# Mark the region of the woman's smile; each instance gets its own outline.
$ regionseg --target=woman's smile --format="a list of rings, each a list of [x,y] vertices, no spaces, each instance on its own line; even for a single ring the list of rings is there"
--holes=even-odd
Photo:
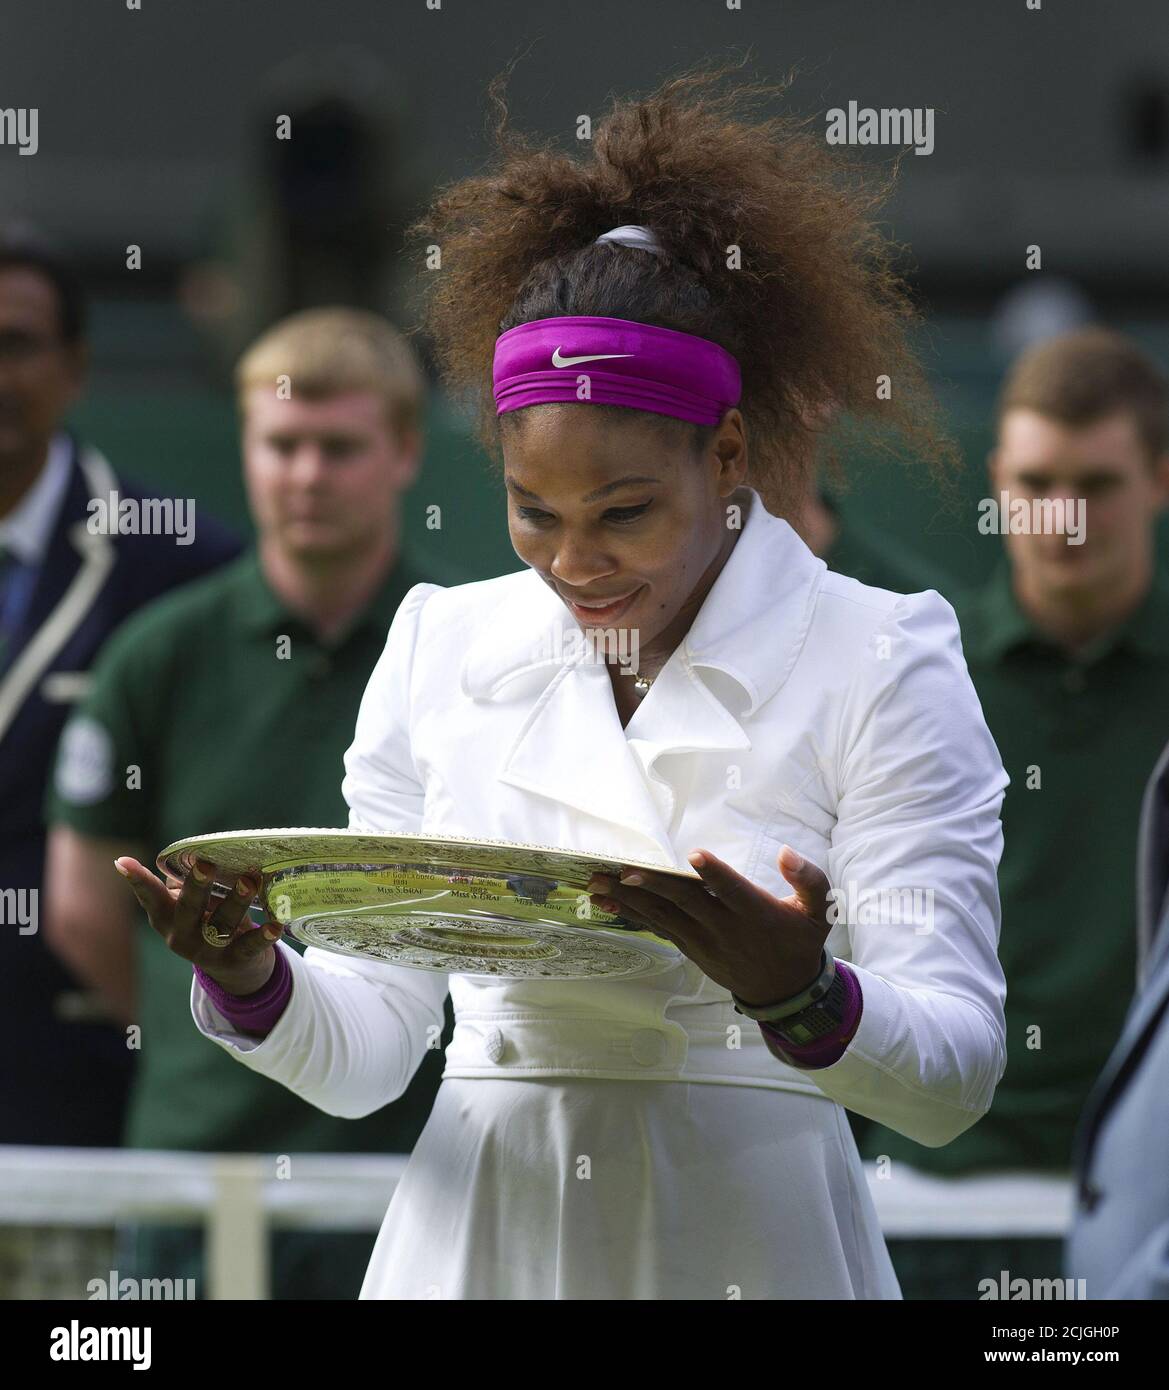
[[[614,622],[624,615],[633,604],[644,588],[643,584],[615,600],[606,604],[601,604],[577,602],[557,591],[577,620],[587,625]]]

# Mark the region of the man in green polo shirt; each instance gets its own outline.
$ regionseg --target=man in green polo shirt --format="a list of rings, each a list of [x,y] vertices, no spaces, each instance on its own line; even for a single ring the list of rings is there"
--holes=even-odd
[[[863,1157],[888,1156],[890,1182],[902,1165],[951,1178],[999,1171],[1070,1175],[1072,1134],[1085,1098],[1119,1035],[1136,982],[1135,885],[1136,841],[1142,793],[1169,731],[1169,581],[1154,568],[1154,525],[1169,496],[1165,380],[1152,362],[1119,334],[1091,328],[1049,340],[1026,353],[1012,369],[999,399],[997,447],[989,459],[993,507],[983,504],[981,534],[999,544],[986,518],[1002,517],[1007,554],[984,589],[956,601],[968,666],[1011,781],[1002,813],[1005,844],[1000,870],[1002,913],[1000,953],[1007,982],[1007,1066],[989,1113],[950,1145],[931,1150],[875,1124],[856,1123]],[[1061,1240],[889,1241],[905,1297],[977,1299],[980,1279],[1061,1277]]]
[[[51,827],[44,920],[48,941],[78,974],[104,992],[139,1050],[125,1142],[135,1148],[267,1152],[276,1157],[304,1152],[408,1152],[422,1130],[439,1083],[443,1052],[436,1048],[402,1098],[375,1115],[355,1121],[333,1118],[230,1059],[190,1027],[191,970],[148,929],[111,862],[125,852],[149,863],[162,845],[196,833],[279,825],[344,826],[343,763],[361,697],[401,598],[418,581],[458,582],[401,554],[398,497],[417,475],[423,378],[407,343],[390,325],[372,315],[341,309],[307,311],[277,325],[244,355],[237,370],[245,477],[257,535],[256,550],[210,577],[150,606],[118,630],[101,655],[91,692],[63,735],[47,816]],[[275,1232],[271,1251],[275,1297],[355,1298],[375,1235]],[[121,1275],[199,1279],[201,1233],[142,1227],[120,1265]]]

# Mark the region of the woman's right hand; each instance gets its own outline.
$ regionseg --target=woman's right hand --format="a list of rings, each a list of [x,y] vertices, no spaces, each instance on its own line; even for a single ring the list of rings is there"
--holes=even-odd
[[[128,855],[115,860],[115,868],[125,877],[152,925],[171,951],[195,965],[232,994],[243,995],[254,993],[266,984],[275,965],[275,943],[282,934],[281,924],[270,920],[255,928],[246,915],[262,879],[257,869],[238,876],[230,893],[211,899],[211,890],[217,876],[216,865],[198,859],[185,881],[168,876],[165,884],[150,870]],[[227,942],[222,945],[212,944],[217,938]]]

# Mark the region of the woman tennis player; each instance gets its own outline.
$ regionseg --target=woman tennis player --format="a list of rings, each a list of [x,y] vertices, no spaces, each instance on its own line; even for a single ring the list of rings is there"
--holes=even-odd
[[[457,1020],[434,1110],[386,1214],[362,1291],[363,1298],[898,1298],[900,1294],[843,1110],[852,1109],[932,1147],[948,1143],[985,1113],[1004,1065],[1003,977],[997,960],[999,811],[1007,779],[967,674],[953,611],[934,591],[900,596],[827,571],[778,512],[804,490],[818,422],[830,411],[900,429],[918,452],[944,449],[906,332],[906,298],[872,222],[873,188],[799,121],[745,110],[760,85],[721,92],[722,71],[683,76],[642,101],[616,102],[581,160],[523,142],[501,121],[493,167],[441,190],[417,232],[434,249],[425,320],[450,390],[481,396],[487,442],[500,445],[509,532],[523,569],[496,579],[447,588],[419,583],[404,598],[363,701],[343,783],[353,829],[526,841],[696,872],[688,883],[647,870],[593,883],[593,899],[676,944],[678,957],[655,976],[580,982],[439,974],[286,946],[277,923],[253,929],[245,916],[257,879],[209,904],[210,865],[169,889],[136,861],[120,861],[156,930],[197,968],[191,999],[195,1025],[239,1060],[334,1115],[361,1116],[398,1098],[441,1029],[448,988]]]

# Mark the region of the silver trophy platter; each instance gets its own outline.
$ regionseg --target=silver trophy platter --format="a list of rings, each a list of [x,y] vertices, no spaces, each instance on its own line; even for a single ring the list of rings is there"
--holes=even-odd
[[[242,872],[262,873],[257,902],[299,942],[334,952],[411,968],[502,978],[555,979],[633,978],[659,973],[684,959],[676,947],[618,915],[604,912],[589,900],[588,880],[597,872],[618,879],[622,864],[698,880],[694,871],[525,843],[415,834],[373,835],[337,829],[278,828],[204,834],[175,842],[160,852],[156,861],[160,871],[183,880],[197,857],[216,866],[214,893],[227,893]]]

